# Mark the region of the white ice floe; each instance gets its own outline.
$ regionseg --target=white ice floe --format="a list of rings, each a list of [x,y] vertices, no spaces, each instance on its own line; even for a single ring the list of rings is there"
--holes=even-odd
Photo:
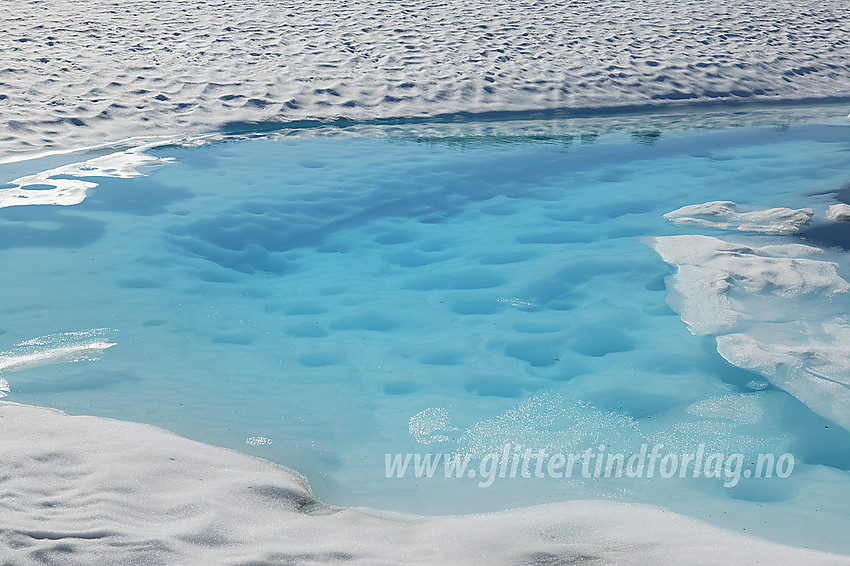
[[[279,466],[232,451],[191,441],[150,426],[90,417],[71,417],[54,410],[0,402],[0,476],[3,480],[3,528],[0,532],[0,560],[24,566],[49,563],[68,565],[149,563],[154,564],[422,564],[433,565],[579,563],[680,565],[684,556],[703,564],[850,565],[849,557],[790,547],[727,531],[659,508],[604,501],[575,501],[480,515],[433,517],[389,514],[371,510],[329,508],[315,499],[304,479]]]
[[[825,217],[827,221],[838,222],[850,222],[850,205],[840,203],[832,205],[827,209]]]
[[[797,244],[749,247],[706,236],[693,235],[651,238],[648,243],[666,262],[676,267],[676,272],[668,278],[668,303],[677,312],[693,334],[717,334],[718,351],[731,364],[763,374],[772,383],[794,395],[814,411],[850,430],[850,329],[846,315],[850,294],[850,285],[839,275],[836,263],[810,258],[816,248]]]
[[[172,162],[172,158],[160,158],[143,153],[143,148],[136,148],[125,151],[117,152],[80,162],[70,164],[33,174],[17,178],[9,182],[13,187],[0,189],[0,208],[15,206],[36,205],[55,205],[70,206],[83,202],[88,191],[98,186],[95,182],[83,180],[83,178],[97,177],[130,178],[143,176],[142,168],[152,168]],[[68,179],[64,177],[78,177],[73,179]]]
[[[773,234],[790,234],[798,232],[800,228],[808,224],[813,216],[813,209],[802,209],[776,208],[757,210],[742,206],[730,201],[713,201],[701,204],[689,205],[663,215],[669,220],[677,225],[706,227],[727,230],[733,230]]]
[[[836,263],[801,256],[814,254],[817,248],[796,244],[752,248],[707,236],[689,235],[651,238],[648,243],[667,263],[678,267],[668,286],[668,301],[694,334],[712,334],[731,330],[744,321],[758,317],[759,308],[750,313],[747,305],[747,296],[773,297],[779,301],[815,294],[826,296],[850,291],[850,285],[839,275]]]

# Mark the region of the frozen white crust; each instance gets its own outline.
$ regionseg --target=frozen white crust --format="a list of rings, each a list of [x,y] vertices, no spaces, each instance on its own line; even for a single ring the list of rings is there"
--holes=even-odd
[[[11,180],[6,188],[0,188],[0,208],[15,206],[48,205],[70,206],[84,202],[88,192],[99,185],[84,178],[132,178],[145,175],[141,169],[148,170],[172,162],[174,159],[154,157],[143,153],[148,146],[138,147],[97,157],[81,162],[73,163]]]

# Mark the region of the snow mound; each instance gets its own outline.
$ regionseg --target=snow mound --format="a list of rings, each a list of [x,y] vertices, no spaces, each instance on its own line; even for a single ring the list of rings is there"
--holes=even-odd
[[[481,515],[436,517],[389,515],[365,509],[331,509],[315,499],[304,480],[287,469],[235,452],[187,440],[153,427],[92,417],[71,417],[54,410],[0,402],[0,440],[4,527],[0,532],[0,559],[11,564],[213,564],[559,564],[585,562],[597,564],[681,564],[681,556],[698,556],[702,565],[744,563],[834,565],[850,565],[850,558],[777,544],[723,530],[655,507],[600,501],[578,501]]]
[[[817,413],[848,429],[850,424],[850,329],[846,317],[850,286],[839,274],[837,263],[807,258],[822,250],[798,244],[749,247],[706,236],[690,235],[652,238],[647,242],[665,262],[676,267],[676,272],[668,278],[668,302],[695,335],[717,335],[718,352],[733,365],[761,373],[773,384],[789,392]]]
[[[690,235],[650,238],[649,243],[665,262],[678,267],[669,284],[668,302],[678,312],[693,334],[715,334],[734,328],[746,320],[759,319],[758,309],[750,309],[746,299],[756,296],[771,298],[781,301],[807,295],[830,295],[850,292],[850,285],[839,275],[836,263],[802,257],[787,257],[788,253],[812,254],[816,248],[800,245],[751,248],[708,236]]]
[[[827,221],[838,222],[850,222],[850,205],[844,204],[834,204],[827,209],[825,217]]]
[[[743,207],[731,201],[713,201],[701,204],[689,205],[663,215],[669,220],[678,225],[706,227],[727,230],[734,230],[772,234],[790,234],[798,232],[800,228],[808,224],[813,216],[813,210],[807,208],[798,210],[786,208],[774,208],[762,210],[754,210]]]

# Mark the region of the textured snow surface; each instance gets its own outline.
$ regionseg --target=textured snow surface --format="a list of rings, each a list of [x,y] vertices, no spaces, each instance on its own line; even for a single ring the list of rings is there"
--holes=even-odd
[[[0,526],[0,562],[15,565],[46,564],[378,564],[569,564],[574,563],[679,565],[684,555],[703,564],[752,563],[805,565],[850,564],[849,558],[785,546],[721,530],[698,521],[652,507],[609,502],[572,502],[483,515],[443,517],[390,516],[367,510],[329,508],[316,500],[303,480],[286,469],[235,452],[190,441],[150,426],[90,417],[71,417],[53,410],[0,402],[0,491],[3,522]]]
[[[24,0],[4,3],[4,33],[0,38],[0,115],[0,155],[113,141],[139,135],[208,130],[228,123],[263,120],[286,122],[307,119],[415,117],[449,113],[652,106],[688,103],[821,99],[850,97],[850,5],[844,0],[823,0],[816,3],[787,0],[672,0],[532,2],[527,0],[371,2],[265,0],[188,2],[173,0],[90,0],[85,2]]]

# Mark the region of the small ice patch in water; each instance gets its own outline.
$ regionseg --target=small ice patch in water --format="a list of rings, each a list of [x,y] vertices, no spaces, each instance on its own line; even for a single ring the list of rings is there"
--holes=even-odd
[[[270,445],[272,444],[272,440],[268,438],[260,436],[253,436],[246,439],[245,443],[252,446]]]
[[[827,210],[825,216],[826,220],[834,222],[850,222],[850,205],[844,204],[833,204]]]
[[[20,342],[15,348],[0,352],[0,371],[15,371],[33,368],[56,363],[87,361],[98,361],[103,351],[117,344],[109,341],[107,337],[108,329],[93,329],[91,330],[51,334]]]
[[[776,208],[761,210],[753,210],[739,205],[731,201],[713,201],[702,204],[689,205],[668,213],[663,216],[677,225],[715,228],[725,230],[734,230],[774,234],[790,234],[798,232],[800,228],[808,224],[813,216],[813,211],[809,208],[797,210],[786,208]]]

